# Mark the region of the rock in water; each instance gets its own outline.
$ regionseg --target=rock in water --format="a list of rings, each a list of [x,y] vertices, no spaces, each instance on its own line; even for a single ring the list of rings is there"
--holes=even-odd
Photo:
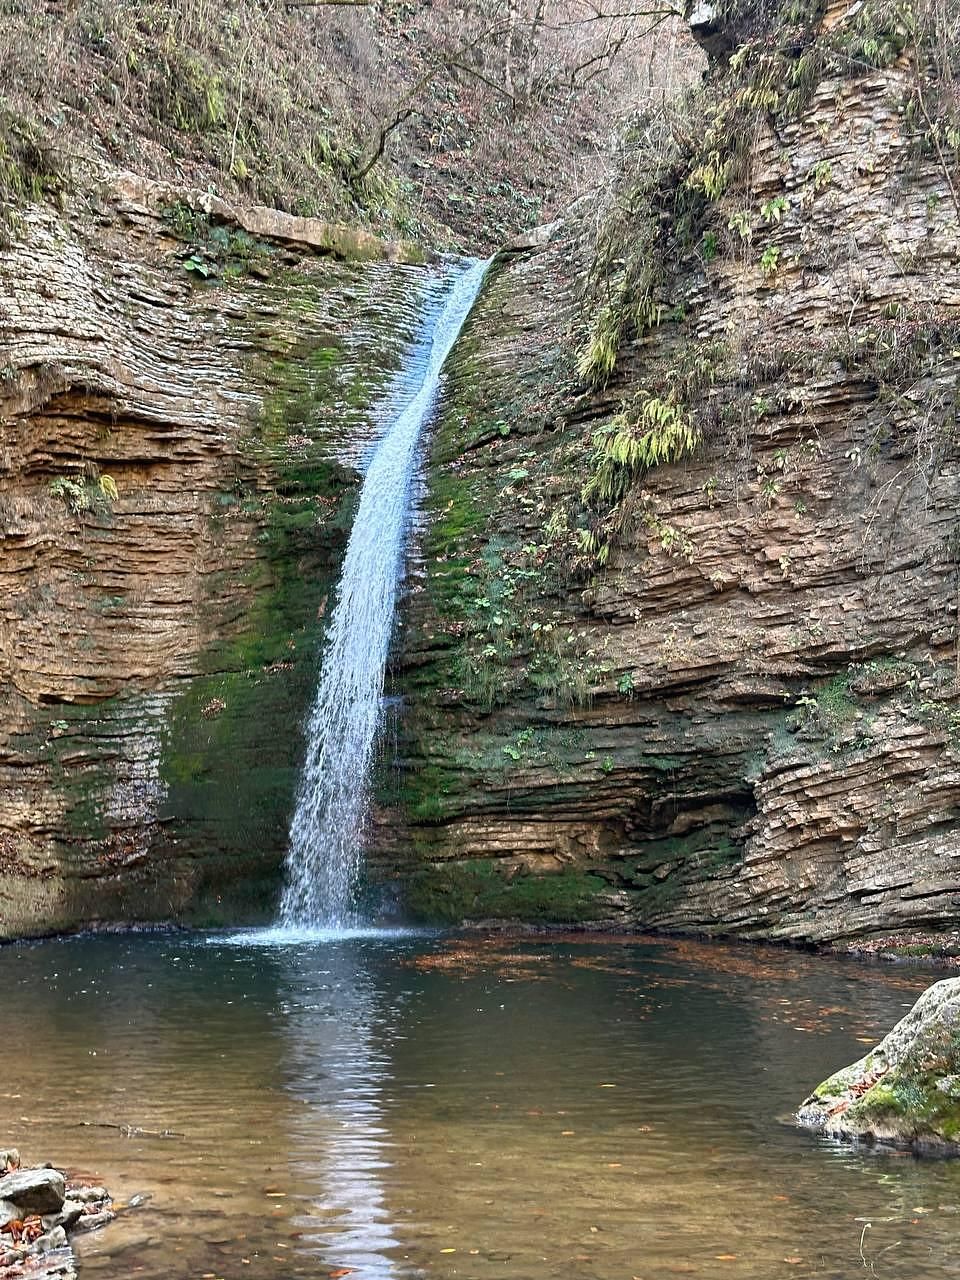
[[[798,1123],[830,1136],[862,1141],[907,1145],[917,1150],[960,1155],[960,977],[937,982],[924,993],[911,1010],[872,1051],[855,1063],[827,1078],[802,1105],[797,1114]]]
[[[8,1174],[0,1179],[0,1200],[10,1201],[25,1213],[50,1214],[60,1212],[65,1196],[65,1180],[63,1174],[53,1169],[35,1168]]]

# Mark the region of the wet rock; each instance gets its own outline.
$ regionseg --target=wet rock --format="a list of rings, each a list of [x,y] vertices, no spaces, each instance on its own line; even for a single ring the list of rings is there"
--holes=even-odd
[[[70,1228],[84,1212],[84,1204],[74,1199],[66,1199],[59,1213],[43,1216],[42,1221],[44,1228],[48,1230],[58,1227]]]
[[[77,1273],[72,1252],[69,1245],[40,1254],[34,1255],[26,1255],[17,1250],[18,1256],[10,1261],[17,1263],[25,1263],[22,1267],[18,1265],[12,1276],[17,1280],[29,1278],[29,1280],[77,1280]],[[4,1256],[0,1254],[0,1267],[5,1266]]]
[[[75,1222],[73,1228],[74,1232],[84,1232],[93,1230],[105,1225],[115,1219],[116,1215],[110,1208],[101,1208],[88,1213],[83,1213]]]
[[[95,1202],[108,1201],[110,1197],[109,1193],[105,1187],[98,1185],[88,1185],[86,1186],[71,1186],[69,1193],[70,1199],[84,1205]]]
[[[960,1154],[960,977],[941,981],[928,988],[910,1011],[877,1046],[857,1062],[829,1077],[803,1102],[797,1114],[797,1123],[826,1135],[860,1141],[908,1146],[921,1153]]]
[[[27,1251],[29,1256],[67,1247],[67,1236],[63,1227],[57,1226],[39,1236],[32,1244]]]
[[[67,1233],[80,1230],[87,1231],[106,1224],[115,1217],[109,1192],[102,1185],[72,1186],[66,1200],[64,1175],[48,1166],[20,1170],[0,1178],[0,1209],[0,1279],[19,1280],[28,1276],[33,1280],[75,1280],[76,1271]]]
[[[23,1213],[58,1213],[63,1205],[65,1196],[65,1180],[63,1174],[53,1169],[35,1168],[11,1173],[0,1179],[0,1200],[12,1201]]]

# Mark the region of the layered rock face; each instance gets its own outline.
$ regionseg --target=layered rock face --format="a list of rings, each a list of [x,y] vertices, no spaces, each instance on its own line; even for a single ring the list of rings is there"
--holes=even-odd
[[[405,882],[412,907],[428,916],[590,920],[818,941],[948,926],[960,907],[960,706],[957,696],[960,303],[958,218],[952,161],[920,138],[905,109],[916,79],[909,50],[881,69],[822,75],[789,120],[761,111],[712,191],[692,249],[652,290],[656,321],[628,332],[605,390],[586,394],[573,366],[584,340],[580,306],[601,210],[581,210],[543,244],[512,256],[494,276],[459,353],[435,447],[422,576],[413,586],[397,684],[407,702],[383,781],[377,873]],[[642,424],[684,422],[698,443],[673,465],[634,466],[617,502],[603,506],[603,468],[629,415]],[[650,215],[657,237],[683,206],[663,199]],[[843,6],[825,22],[836,40],[853,20]],[[619,241],[610,250],[614,264],[631,250]],[[734,63],[723,84],[747,74]]]
[[[916,117],[918,58],[908,41],[864,32],[858,7],[821,13],[813,38],[741,45],[691,110],[644,150],[608,206],[589,204],[499,259],[452,362],[426,477],[419,548],[404,602],[371,849],[372,878],[398,886],[402,909],[427,918],[592,921],[820,941],[943,929],[960,906],[960,710],[958,684],[960,450],[956,428],[960,333],[958,186],[950,133]],[[216,222],[201,205],[123,184],[75,217],[33,212],[0,262],[0,514],[0,937],[101,920],[231,919],[272,905],[329,595],[350,524],[359,450],[415,324],[416,267],[303,258],[304,245],[337,252],[332,230]],[[815,55],[826,40],[854,49],[846,74]],[[768,75],[769,46],[787,49]]]
[[[176,201],[162,208],[125,182],[92,209],[27,215],[18,242],[0,257],[0,514],[0,938],[93,922],[190,915],[213,920],[271,906],[302,745],[301,721],[314,686],[325,609],[352,517],[358,451],[375,425],[371,405],[396,368],[416,321],[418,272],[410,267],[323,261],[208,221],[204,213]],[[195,251],[173,239],[170,227],[188,222]]]

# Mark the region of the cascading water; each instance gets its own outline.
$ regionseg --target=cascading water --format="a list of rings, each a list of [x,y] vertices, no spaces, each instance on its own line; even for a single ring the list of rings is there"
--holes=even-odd
[[[307,748],[290,834],[280,918],[283,927],[345,929],[354,924],[352,897],[362,856],[363,831],[369,803],[369,774],[379,724],[385,669],[392,632],[396,594],[402,572],[411,501],[411,486],[420,434],[435,405],[443,363],[454,344],[479,291],[488,263],[472,261],[453,270],[440,297],[427,307],[420,335],[396,384],[390,407],[397,409],[370,457],[344,562],[324,654],[321,678],[307,726]]]

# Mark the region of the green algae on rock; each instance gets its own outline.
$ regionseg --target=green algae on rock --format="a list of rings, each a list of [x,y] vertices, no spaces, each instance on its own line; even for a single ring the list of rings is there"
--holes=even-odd
[[[803,1102],[796,1116],[799,1124],[829,1136],[866,1142],[908,1146],[916,1151],[960,1155],[960,977],[936,982],[923,994],[910,1011],[875,1048],[857,1062],[829,1077]]]

